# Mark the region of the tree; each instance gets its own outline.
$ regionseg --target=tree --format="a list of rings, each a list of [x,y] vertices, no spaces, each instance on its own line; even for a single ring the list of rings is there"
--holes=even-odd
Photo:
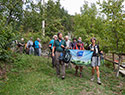
[[[23,1],[21,0],[2,0],[0,1],[1,7],[1,11],[2,9],[1,14],[6,17],[6,21],[5,25],[7,26],[9,23],[14,22],[19,22],[20,24],[21,20],[21,19],[23,15]]]
[[[98,4],[100,5],[101,11],[101,12],[105,14],[107,18],[106,17],[105,24],[105,32],[104,30],[105,36],[104,34],[107,44],[108,42],[110,49],[109,47],[110,51],[120,54],[121,53],[125,53],[125,49],[124,51],[125,45],[125,36],[124,29],[125,25],[124,24],[125,22],[124,17],[125,15],[122,9],[123,8],[123,4],[124,0],[108,0],[107,2],[104,0],[101,4],[100,0],[99,0]]]
[[[86,42],[87,47],[90,43],[90,39],[93,37],[96,37],[98,42],[97,44],[101,43],[100,44],[102,45],[100,45],[103,50],[103,45],[101,44],[103,40],[100,38],[103,38],[103,29],[104,31],[103,26],[104,26],[103,22],[103,19],[100,15],[98,16],[97,17],[98,13],[95,3],[94,5],[93,2],[89,8],[88,3],[88,2],[85,1],[85,5],[84,3],[83,7],[81,7],[81,14],[76,14],[74,17],[74,31],[75,29],[74,35],[77,37],[81,36],[82,37],[84,42]]]

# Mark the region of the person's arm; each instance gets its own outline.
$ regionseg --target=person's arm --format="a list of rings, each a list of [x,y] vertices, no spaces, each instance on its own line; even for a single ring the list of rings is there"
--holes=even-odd
[[[69,49],[72,49],[72,45],[71,44],[72,42],[70,40]]]
[[[103,51],[101,51],[99,46],[98,44],[98,48],[99,54],[103,54]]]
[[[75,46],[71,49],[76,49],[76,46]]]
[[[83,50],[85,50],[84,46],[83,45]]]
[[[64,45],[61,45],[62,48],[65,48],[66,46],[66,42],[64,40]]]
[[[27,48],[29,48],[29,40],[27,43]]]
[[[91,48],[92,45],[89,45],[88,50],[93,51],[94,53],[94,49]]]
[[[88,50],[90,50],[90,46],[88,46]]]

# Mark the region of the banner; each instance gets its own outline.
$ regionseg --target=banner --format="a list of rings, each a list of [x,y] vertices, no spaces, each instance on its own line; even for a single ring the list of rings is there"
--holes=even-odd
[[[90,65],[91,63],[91,59],[93,52],[94,51],[84,50],[74,50],[70,49],[70,52],[72,56],[71,61],[73,64],[78,65]]]

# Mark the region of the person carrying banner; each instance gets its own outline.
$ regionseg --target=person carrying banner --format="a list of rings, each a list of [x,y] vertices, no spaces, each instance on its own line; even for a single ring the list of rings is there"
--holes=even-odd
[[[71,47],[69,48],[73,49],[74,45],[75,47],[77,43],[77,39],[75,38],[73,38],[73,42],[71,42]]]
[[[78,40],[81,41],[83,47],[84,47],[84,43],[82,42],[82,38],[80,37],[79,36]]]
[[[76,46],[73,47],[73,49],[80,50],[84,50],[84,47],[82,46],[82,42],[78,40]],[[79,75],[78,74],[78,69],[80,69],[80,77],[82,77],[82,74],[83,66],[77,66],[76,64],[75,69],[76,69],[75,76]]]
[[[92,44],[90,44],[88,49],[92,51],[93,51],[92,62],[91,60],[92,72],[92,76],[91,81],[94,81],[95,68],[96,69],[97,77],[97,83],[100,84],[101,84],[100,75],[99,69],[100,63],[100,55],[99,57],[100,53],[103,53],[103,51],[100,51],[99,47],[100,46],[95,44],[96,40],[96,39],[94,36],[91,40]]]
[[[60,59],[63,55],[64,50],[66,46],[66,43],[63,39],[62,41],[62,36],[63,36],[61,32],[60,32],[57,34],[58,38],[59,39],[55,40],[54,45],[52,52],[52,56],[54,57],[54,53],[55,55],[55,62],[57,75],[59,78],[60,74],[60,70],[61,72],[61,78],[64,79],[65,79],[65,63],[61,60]],[[56,47],[56,51],[55,49]],[[61,69],[60,67],[61,65]],[[55,50],[55,53],[54,52]]]

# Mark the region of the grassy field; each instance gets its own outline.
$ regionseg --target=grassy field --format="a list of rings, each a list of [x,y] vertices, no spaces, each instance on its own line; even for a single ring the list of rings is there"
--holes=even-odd
[[[75,72],[74,68],[72,69],[67,69],[66,72],[66,78],[65,80],[61,80],[61,79],[56,77],[56,70],[51,67],[51,60],[43,57],[38,57],[25,55],[21,55],[19,59],[13,64],[14,66],[11,70],[7,75],[8,76],[7,80],[1,80],[0,83],[0,95],[125,95],[125,77],[118,76],[120,77],[116,78],[115,75],[109,63],[105,62],[105,65],[102,65],[101,68],[100,67],[102,85],[99,85],[95,82],[98,80],[96,80],[93,82],[90,81],[91,75],[91,67],[84,67],[83,74],[83,78],[81,78],[74,76],[74,72]],[[108,66],[108,67],[106,66],[107,64]]]

